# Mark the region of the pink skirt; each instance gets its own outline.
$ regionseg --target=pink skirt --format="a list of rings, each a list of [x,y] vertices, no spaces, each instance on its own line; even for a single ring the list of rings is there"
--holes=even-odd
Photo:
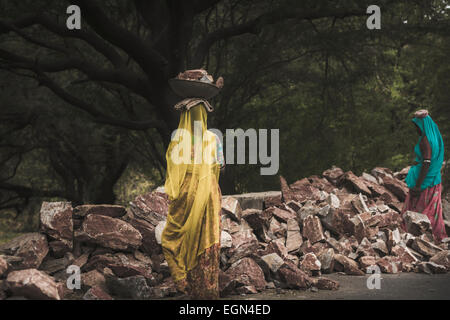
[[[441,193],[442,187],[441,183],[434,186],[427,188],[421,192],[420,196],[415,198],[411,196],[411,192],[409,192],[405,200],[404,206],[402,212],[402,214],[407,211],[412,211],[421,213],[426,215],[429,219],[431,223],[433,235],[435,239],[435,241],[439,242],[443,239],[447,237],[445,229],[444,221],[442,211]]]

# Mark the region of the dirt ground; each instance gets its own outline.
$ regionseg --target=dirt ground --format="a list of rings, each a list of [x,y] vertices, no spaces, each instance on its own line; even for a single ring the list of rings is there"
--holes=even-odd
[[[351,276],[334,273],[325,276],[329,278],[340,282],[340,286],[339,290],[335,291],[320,290],[316,292],[297,290],[281,290],[278,294],[276,289],[267,290],[263,293],[241,296],[230,296],[223,299],[265,299],[270,300],[274,299],[287,300],[295,299],[304,300],[322,300],[326,299],[341,300],[352,300],[356,299],[369,300],[388,299],[386,300],[404,299],[408,300],[411,299],[428,300],[426,299],[450,300],[450,273],[433,275],[412,273],[390,274],[381,274],[381,280],[380,289],[367,289],[367,282],[368,276]]]

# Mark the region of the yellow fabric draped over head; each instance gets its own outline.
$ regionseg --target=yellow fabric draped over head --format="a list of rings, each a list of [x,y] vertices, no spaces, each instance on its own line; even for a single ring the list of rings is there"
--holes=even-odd
[[[203,104],[199,104],[188,110],[184,110],[181,115],[178,128],[173,135],[166,153],[167,167],[165,190],[170,200],[169,212],[164,230],[161,237],[163,252],[175,281],[183,279],[190,270],[198,264],[198,256],[202,254],[205,249],[220,241],[220,212],[221,206],[218,182],[220,167],[216,159],[216,136],[211,132],[207,130],[207,114]]]

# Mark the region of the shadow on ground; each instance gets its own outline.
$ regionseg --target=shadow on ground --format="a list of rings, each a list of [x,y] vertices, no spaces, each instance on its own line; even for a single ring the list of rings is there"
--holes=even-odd
[[[325,276],[329,278],[340,282],[340,286],[339,290],[335,291],[320,290],[316,292],[309,290],[280,290],[270,289],[257,294],[227,296],[221,300],[237,299],[240,300],[250,300],[254,299],[263,300],[354,300],[358,299],[363,300],[399,300],[404,299],[408,300],[412,299],[425,300],[429,299],[450,300],[450,273],[446,274],[437,274],[433,275],[413,273],[389,274],[382,274],[380,289],[367,289],[367,282],[368,276],[351,276],[334,273]],[[170,300],[180,299],[180,297],[171,297]]]

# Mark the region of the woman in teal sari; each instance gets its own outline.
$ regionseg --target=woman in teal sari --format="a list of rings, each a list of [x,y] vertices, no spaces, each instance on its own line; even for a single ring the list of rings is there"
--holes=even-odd
[[[443,140],[437,125],[429,115],[427,110],[420,110],[415,113],[415,117],[412,120],[416,126],[420,135],[419,140],[414,149],[416,156],[416,164],[411,167],[406,178],[407,185],[410,189],[405,202],[403,213],[409,210],[421,213],[427,215],[431,223],[434,239],[438,242],[444,238],[447,237],[442,213],[441,190],[442,190],[441,177],[441,169],[444,158],[444,147]]]

